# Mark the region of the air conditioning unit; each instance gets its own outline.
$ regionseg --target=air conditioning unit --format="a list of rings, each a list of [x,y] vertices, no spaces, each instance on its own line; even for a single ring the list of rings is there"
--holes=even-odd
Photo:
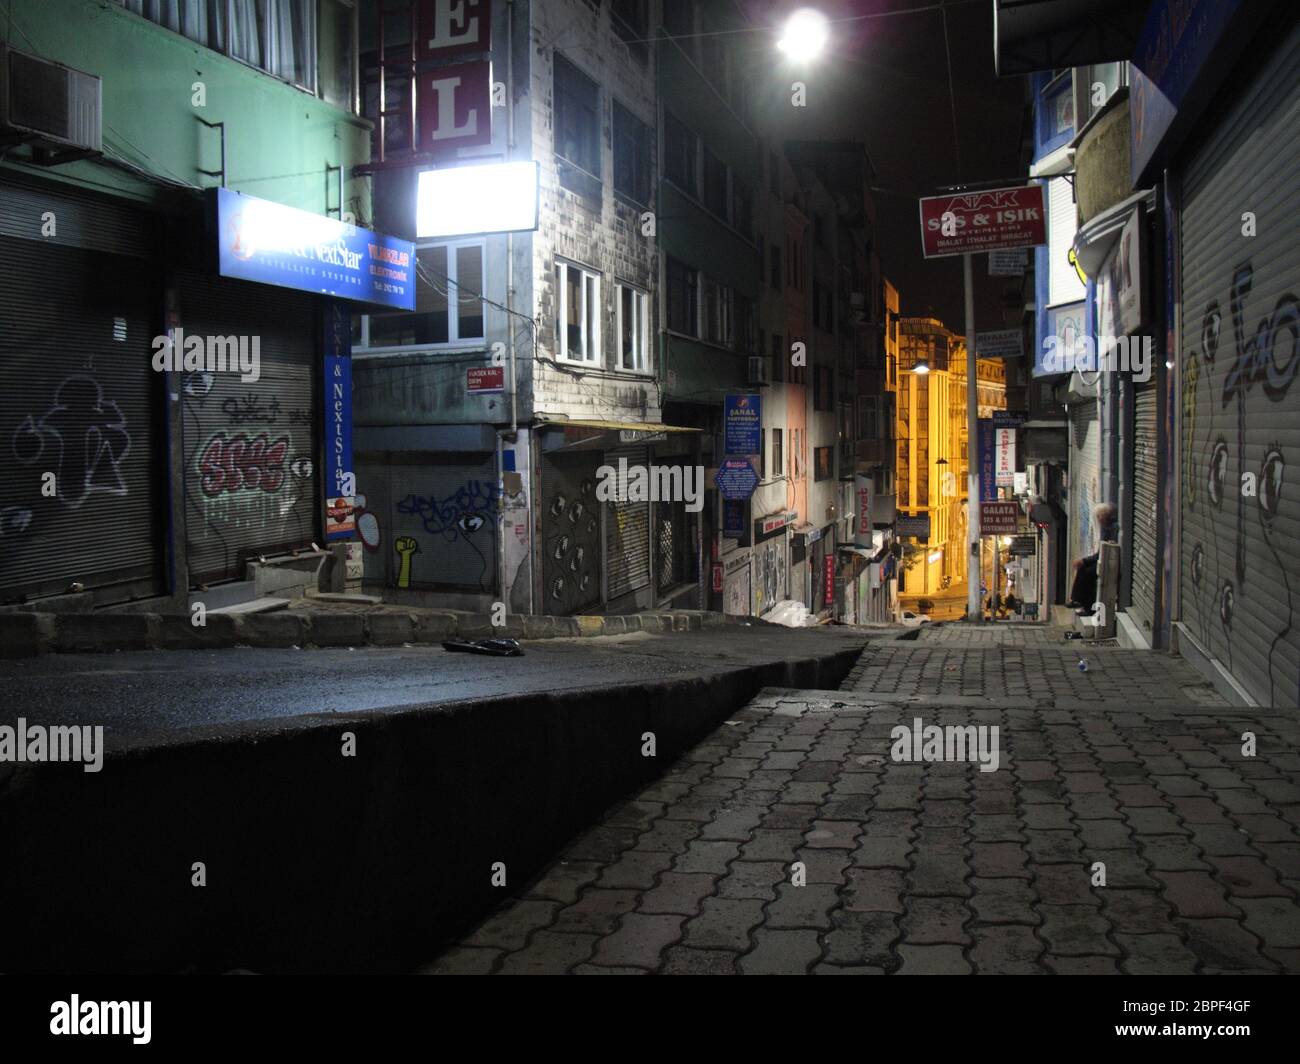
[[[102,110],[101,81],[99,77],[0,45],[0,142],[33,144],[46,151],[38,152],[37,162],[54,163],[101,154]]]
[[[750,356],[748,360],[748,385],[766,385],[768,381],[768,365],[766,357],[760,356]]]

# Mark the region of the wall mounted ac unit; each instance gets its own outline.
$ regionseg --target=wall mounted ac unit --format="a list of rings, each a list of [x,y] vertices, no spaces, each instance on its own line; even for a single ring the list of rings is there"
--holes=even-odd
[[[748,385],[764,385],[768,383],[768,368],[766,356],[750,356],[748,360]]]
[[[44,151],[37,152],[37,162],[56,163],[102,153],[102,112],[101,81],[99,77],[0,45],[0,142],[33,144]]]

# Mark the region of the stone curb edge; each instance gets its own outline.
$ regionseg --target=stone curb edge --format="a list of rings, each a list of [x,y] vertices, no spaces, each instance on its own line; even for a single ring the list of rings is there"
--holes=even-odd
[[[559,616],[507,615],[504,625],[492,626],[491,615],[433,611],[357,613],[295,610],[256,614],[208,616],[204,626],[194,626],[188,614],[122,613],[79,614],[19,612],[0,614],[0,658],[24,658],[50,653],[76,653],[163,649],[214,649],[238,646],[265,648],[379,646],[440,643],[450,638],[511,638],[531,640],[629,634],[643,631],[657,633],[692,631],[733,626],[780,627],[759,619],[692,610],[653,612],[629,615],[563,617]]]

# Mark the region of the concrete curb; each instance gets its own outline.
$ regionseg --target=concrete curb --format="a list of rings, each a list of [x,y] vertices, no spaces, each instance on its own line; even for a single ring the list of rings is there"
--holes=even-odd
[[[251,970],[270,973],[411,971],[543,868],[559,848],[621,798],[640,789],[766,687],[833,690],[849,671],[861,648],[840,646],[795,659],[778,659],[694,677],[384,710],[301,716],[270,728],[266,723],[191,729],[167,742],[109,751],[100,773],[60,764],[21,764],[0,789],[0,910],[24,915],[0,936],[0,972],[154,972]],[[192,883],[194,862],[202,862],[208,879],[201,889]],[[655,756],[644,754],[647,732],[655,736]],[[492,882],[498,867],[509,875],[504,888]],[[329,638],[348,633],[334,625]]]
[[[770,622],[703,611],[669,611],[624,615],[566,617],[509,615],[501,626],[493,626],[491,615],[422,610],[355,613],[332,610],[290,610],[281,612],[209,616],[203,626],[194,625],[188,614],[58,613],[13,612],[0,614],[0,658],[23,658],[49,653],[76,653],[163,649],[216,649],[235,646],[275,648],[295,647],[392,646],[413,643],[435,644],[451,638],[512,638],[528,640],[703,630],[732,625],[774,627]]]

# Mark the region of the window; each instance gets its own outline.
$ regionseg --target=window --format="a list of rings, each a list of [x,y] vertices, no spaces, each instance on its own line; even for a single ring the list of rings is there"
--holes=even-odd
[[[126,9],[203,45],[265,71],[349,110],[353,107],[353,50],[355,46],[355,5],[349,0],[120,0]],[[317,73],[318,46],[324,69]]]
[[[639,205],[648,204],[650,199],[650,128],[633,116],[626,108],[615,101],[613,108],[613,161],[615,190]]]
[[[772,431],[771,459],[770,476],[779,477],[784,474],[783,457],[783,430],[775,427]]]
[[[481,342],[484,338],[484,243],[478,239],[417,248],[417,288],[416,309],[412,312],[368,315],[363,326],[363,347],[378,348],[440,345]]]
[[[705,146],[702,153],[704,162],[703,169],[704,184],[703,199],[704,205],[716,216],[724,221],[728,220],[727,167]]]
[[[731,292],[729,288],[705,277],[702,286],[701,315],[700,339],[729,347],[732,339],[731,316]]]
[[[777,246],[773,245],[770,250],[770,286],[779,291],[782,287],[781,249]]]
[[[666,177],[691,196],[698,197],[697,156],[697,141],[694,134],[670,113],[665,112],[664,138],[665,142],[664,172]]]
[[[691,0],[664,0],[663,9],[663,26],[668,35],[675,37],[689,37],[694,33],[693,16],[693,5]]]
[[[698,336],[698,272],[679,261],[669,257],[666,264],[666,273],[668,293],[667,301],[668,329],[690,336]]]
[[[557,261],[555,271],[557,309],[556,358],[597,363],[600,359],[600,279],[598,275],[573,264]]]
[[[825,446],[815,448],[815,464],[814,477],[815,481],[822,481],[832,479],[834,475],[833,447]]]
[[[701,70],[725,99],[730,95],[729,63],[727,33],[730,28],[725,25],[721,14],[713,4],[701,4]]]
[[[648,362],[649,329],[648,324],[648,298],[647,293],[623,284],[618,284],[616,288],[617,304],[617,319],[619,360],[618,367],[624,370],[642,372],[646,370]]]
[[[784,380],[786,363],[788,355],[784,345],[784,337],[780,334],[773,334],[771,338],[771,354],[772,364],[771,381],[780,382]]]
[[[803,478],[805,474],[803,449],[804,441],[804,432],[800,429],[792,429],[792,455],[795,479]]]
[[[749,240],[752,232],[752,195],[748,187],[738,178],[733,173],[732,178],[732,205],[731,218],[733,226]]]
[[[591,175],[600,176],[598,95],[598,85],[556,52],[554,59],[554,133],[556,154]]]
[[[611,21],[614,31],[628,46],[634,55],[643,60],[648,56],[647,40],[648,35],[647,0],[612,0],[611,9]]]
[[[754,340],[754,331],[755,309],[753,301],[737,292],[734,297],[735,321],[735,340],[737,350],[747,354],[762,353],[761,346],[756,347]]]
[[[873,396],[860,396],[858,400],[858,438],[865,440],[874,440],[878,438],[878,425],[877,398]]]

